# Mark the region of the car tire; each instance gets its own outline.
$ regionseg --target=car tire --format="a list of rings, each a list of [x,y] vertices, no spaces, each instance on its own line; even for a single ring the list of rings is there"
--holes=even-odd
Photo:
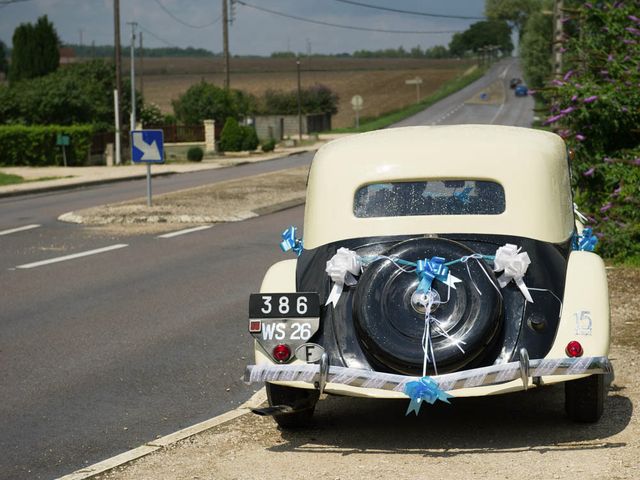
[[[606,380],[604,375],[591,375],[591,376],[576,380],[569,381],[565,383],[565,410],[568,417],[575,422],[588,423],[593,423],[598,421],[601,417],[603,413],[604,402],[606,397]]]
[[[474,254],[473,250],[460,243],[443,238],[416,238],[397,243],[383,253],[384,257],[368,266],[359,279],[353,299],[353,311],[356,329],[364,351],[373,362],[394,373],[409,375],[421,375],[423,366],[424,352],[422,345],[425,320],[425,314],[413,305],[413,296],[419,283],[419,276],[401,270],[388,259],[392,257],[412,260],[441,256],[449,260],[456,259]],[[482,359],[482,355],[495,343],[502,323],[502,298],[494,273],[484,260],[472,260],[467,264],[457,263],[450,266],[450,273],[462,280],[454,290],[438,281],[433,281],[432,288],[442,300],[450,297],[450,301],[441,303],[433,315],[442,319],[449,336],[432,333],[433,348],[437,362],[437,373],[446,373],[456,371]],[[430,362],[427,368],[428,375],[436,374],[436,370]],[[461,351],[451,339],[465,346]]]
[[[274,415],[274,419],[279,426],[283,429],[297,429],[306,427],[311,424],[314,411],[320,395],[318,390],[302,389],[278,385],[270,383],[265,384],[269,406],[285,405],[293,408],[296,412]]]

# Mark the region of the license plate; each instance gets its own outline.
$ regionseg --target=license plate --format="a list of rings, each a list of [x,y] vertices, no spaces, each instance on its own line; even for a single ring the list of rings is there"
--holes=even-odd
[[[249,305],[249,319],[276,318],[304,318],[306,317],[315,318],[320,316],[319,295],[314,292],[304,292],[300,293],[281,293],[251,294]]]
[[[261,321],[261,328],[259,332],[253,333],[254,337],[265,342],[274,342],[295,344],[308,341],[318,329],[319,323],[319,318],[307,319],[297,318],[299,319],[265,319]]]

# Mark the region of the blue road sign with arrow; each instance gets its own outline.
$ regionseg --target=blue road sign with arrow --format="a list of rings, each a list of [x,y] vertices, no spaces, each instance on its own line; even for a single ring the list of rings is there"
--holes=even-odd
[[[132,160],[135,163],[164,163],[163,134],[163,130],[140,130],[131,132]]]

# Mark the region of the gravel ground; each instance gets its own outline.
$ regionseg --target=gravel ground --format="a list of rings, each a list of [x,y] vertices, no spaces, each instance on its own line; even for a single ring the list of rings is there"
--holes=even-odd
[[[610,286],[613,339],[611,355],[617,377],[610,388],[603,418],[596,424],[572,424],[563,414],[563,387],[559,386],[500,396],[457,400],[450,406],[443,404],[424,407],[419,417],[405,417],[406,402],[329,397],[318,405],[315,428],[298,432],[279,431],[272,419],[248,415],[193,437],[99,477],[108,480],[195,479],[249,479],[318,477],[329,479],[421,479],[458,480],[462,478],[487,479],[636,479],[640,478],[640,427],[634,408],[640,400],[638,318],[640,303],[640,269],[616,267],[608,269]]]

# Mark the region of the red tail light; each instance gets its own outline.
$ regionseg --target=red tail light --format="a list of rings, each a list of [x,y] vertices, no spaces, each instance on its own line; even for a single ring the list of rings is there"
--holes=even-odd
[[[273,348],[273,357],[277,362],[283,363],[287,361],[291,356],[291,351],[288,345],[280,344]]]
[[[573,358],[577,357],[581,357],[583,354],[583,349],[581,345],[578,341],[570,341],[567,345],[565,351],[567,355],[568,356]]]

